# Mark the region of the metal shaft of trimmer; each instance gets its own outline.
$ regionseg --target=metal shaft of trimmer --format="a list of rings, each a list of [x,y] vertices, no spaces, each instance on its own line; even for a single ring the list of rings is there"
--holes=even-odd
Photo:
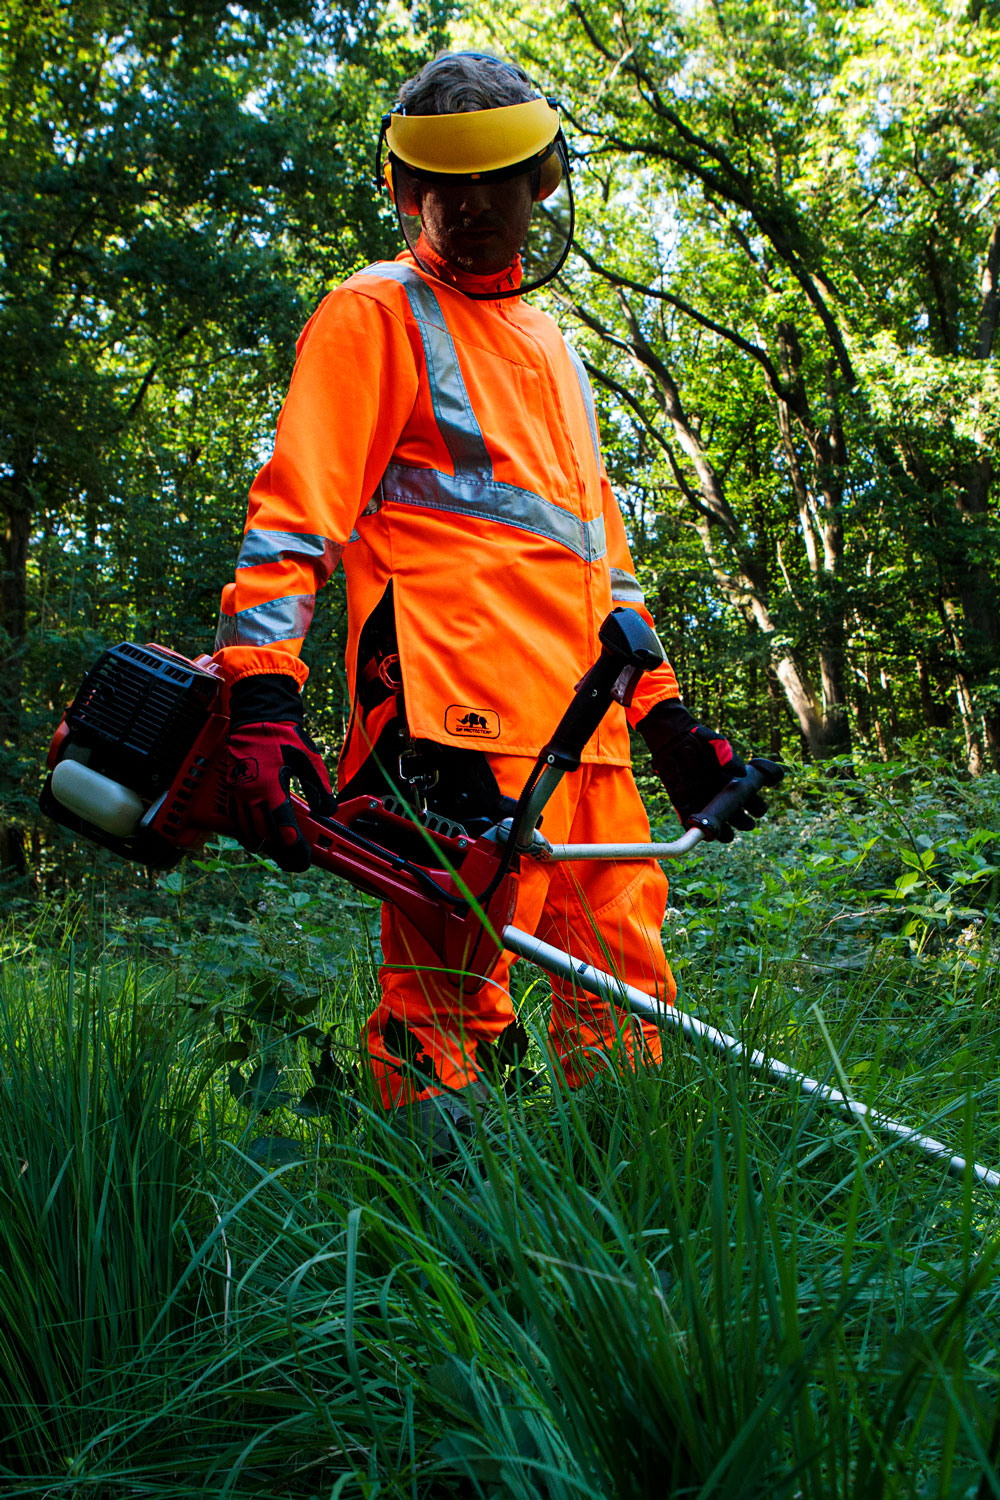
[[[686,1035],[708,1044],[713,1050],[747,1060],[751,1068],[802,1091],[857,1118],[862,1119],[881,1134],[893,1136],[931,1158],[943,1162],[950,1176],[961,1179],[968,1170],[980,1181],[993,1188],[1000,1188],[1000,1173],[952,1153],[945,1144],[884,1115],[756,1049],[749,1048],[735,1038],[669,1004],[661,1003],[642,991],[510,925],[502,933],[504,947],[567,980],[585,992],[618,1005],[625,1005],[632,1014],[663,1027],[679,1027]]]

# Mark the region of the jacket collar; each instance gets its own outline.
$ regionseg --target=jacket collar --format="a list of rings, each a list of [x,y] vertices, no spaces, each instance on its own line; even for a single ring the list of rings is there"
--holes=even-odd
[[[420,260],[409,250],[401,252],[395,259],[429,272],[437,279],[466,294],[475,293],[478,300],[490,301],[482,294],[509,292],[510,288],[520,286],[522,273],[520,255],[512,265],[496,273],[480,276],[467,273],[455,267],[434,251],[422,233],[416,247]],[[501,300],[517,305],[519,296],[507,296]]]

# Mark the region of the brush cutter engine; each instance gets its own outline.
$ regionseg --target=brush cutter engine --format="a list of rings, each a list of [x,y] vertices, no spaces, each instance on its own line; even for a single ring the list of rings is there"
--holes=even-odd
[[[40,799],[41,811],[73,832],[132,861],[162,870],[174,866],[186,852],[196,852],[211,833],[232,834],[223,758],[229,724],[224,680],[210,657],[189,660],[160,646],[122,643],[105,652],[88,673],[55,734],[48,755],[49,772]],[[456,984],[467,983],[471,966],[488,973],[500,949],[499,935],[512,918],[516,895],[517,856],[490,837],[471,838],[458,823],[423,826],[392,799],[364,796],[339,805],[333,818],[313,817],[303,799],[292,796],[296,819],[316,864],[374,896],[391,902],[417,925]]]
[[[209,831],[226,829],[224,788],[214,767],[229,724],[222,707],[223,681],[209,657],[193,662],[163,647],[124,642],[104,652],[87,675],[54,736],[48,755],[49,773],[40,800],[42,811],[74,832],[128,859],[162,870],[176,864],[186,851],[200,847]]]

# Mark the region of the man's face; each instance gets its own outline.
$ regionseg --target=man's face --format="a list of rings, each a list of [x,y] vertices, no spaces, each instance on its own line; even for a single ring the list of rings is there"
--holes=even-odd
[[[417,183],[417,190],[422,230],[433,249],[454,267],[471,274],[487,275],[504,270],[512,264],[527,235],[533,206],[532,177],[529,172],[501,181],[476,181],[462,176],[452,183]]]

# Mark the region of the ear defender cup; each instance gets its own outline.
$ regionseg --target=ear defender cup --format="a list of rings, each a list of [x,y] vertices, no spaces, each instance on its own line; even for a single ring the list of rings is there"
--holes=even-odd
[[[560,154],[558,148],[543,162],[540,171],[539,187],[535,195],[535,202],[543,201],[554,193],[563,177],[563,168]]]
[[[394,161],[389,157],[384,166],[383,173],[385,186],[391,200],[404,215],[415,216],[420,213],[420,204],[415,185],[412,179],[408,180],[403,173],[396,174]]]

